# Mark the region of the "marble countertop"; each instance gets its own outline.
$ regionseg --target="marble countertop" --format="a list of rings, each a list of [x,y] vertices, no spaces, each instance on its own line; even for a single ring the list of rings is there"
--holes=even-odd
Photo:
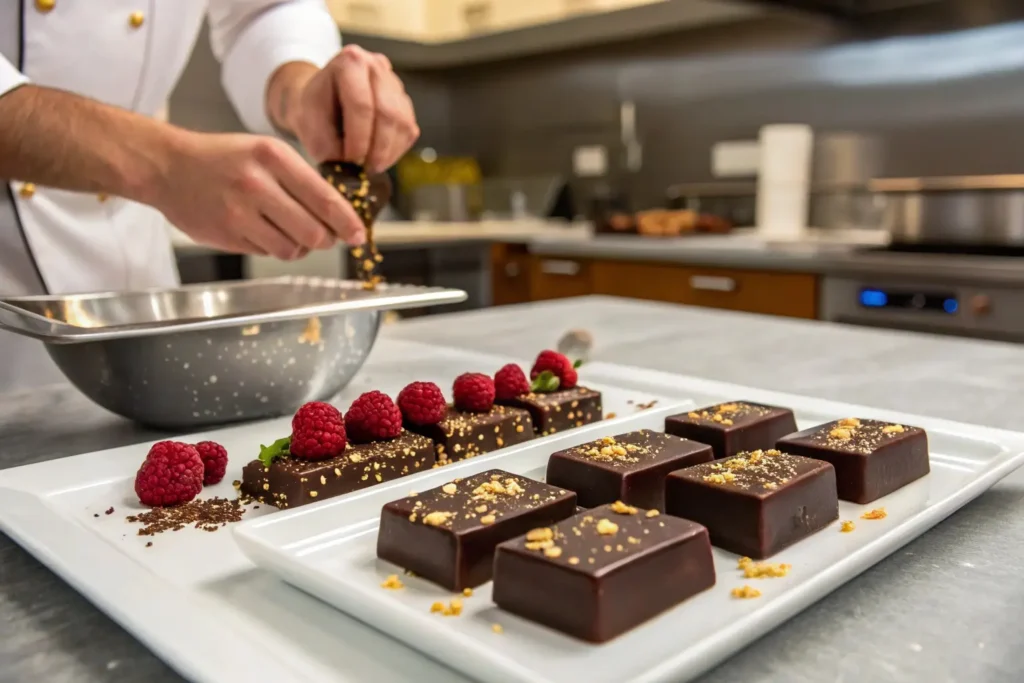
[[[591,358],[1017,430],[1024,397],[1024,346],[872,330],[828,324],[597,297],[419,319],[384,328],[385,337],[461,346],[474,350],[522,357],[555,343],[567,328],[589,329],[596,340]],[[892,682],[1017,681],[1024,664],[1017,622],[1024,600],[1019,568],[1024,566],[1024,471],[1019,471],[914,542],[699,679],[701,683],[799,683],[888,681]],[[174,682],[182,680],[130,636],[4,536],[0,554],[0,680],[92,683],[129,681]],[[9,467],[163,436],[143,431],[91,405],[70,387],[59,386],[0,397],[0,466]]]

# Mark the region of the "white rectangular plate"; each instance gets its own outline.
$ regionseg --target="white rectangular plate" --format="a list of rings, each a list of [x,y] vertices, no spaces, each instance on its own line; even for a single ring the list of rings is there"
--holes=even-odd
[[[461,680],[451,670],[434,663],[258,569],[240,552],[228,528],[213,534],[191,529],[149,538],[136,536],[137,526],[126,523],[125,517],[143,511],[133,494],[133,478],[149,447],[146,443],[0,471],[0,528],[187,678],[210,683],[256,680],[278,683],[409,680],[430,683]],[[343,409],[364,390],[379,389],[393,396],[411,380],[435,381],[449,395],[453,378],[466,370],[491,373],[510,360],[454,349],[381,339],[363,370],[334,402]],[[662,395],[616,388],[595,382],[590,385],[603,392],[605,413],[615,412],[621,417],[538,440],[546,451],[590,441],[608,428],[623,430],[634,428],[638,405],[661,399],[651,414],[664,415],[671,403]],[[235,497],[230,482],[241,477],[241,467],[258,453],[259,445],[289,434],[289,417],[195,435],[194,440],[211,439],[226,445],[231,459],[224,483],[205,489],[203,496]],[[518,452],[511,448],[449,467],[452,472],[482,471],[493,461]],[[282,513],[263,505],[245,517],[271,518]],[[404,490],[420,486],[415,481],[429,471],[398,480]]]
[[[399,568],[376,558],[375,549],[380,507],[391,500],[450,481],[456,471],[436,471],[417,480],[414,488],[398,482],[312,509],[301,509],[235,527],[235,534],[244,551],[258,564],[279,573],[285,580],[475,679],[497,683],[551,683],[569,681],[596,683],[683,681],[697,676],[927,530],[1024,462],[1024,434],[1007,432],[624,367],[596,364],[587,367],[587,381],[615,382],[639,390],[665,393],[706,405],[725,401],[748,400],[794,408],[801,429],[844,417],[868,417],[924,427],[929,433],[932,470],[930,475],[868,506],[840,503],[840,519],[856,522],[852,533],[839,533],[839,521],[771,559],[793,565],[785,578],[745,580],[737,565],[737,556],[715,548],[716,586],[609,643],[591,646],[499,610],[491,601],[490,583],[465,599],[462,616],[446,618],[428,610],[434,601],[451,599],[451,594],[422,579],[404,576]],[[541,479],[550,449],[538,444],[486,464]],[[730,591],[746,583],[762,590],[762,598],[745,600],[731,598]],[[632,420],[632,427],[662,428],[660,416],[653,413]],[[401,574],[405,589],[384,590],[380,583],[392,573]],[[889,516],[881,520],[861,520],[864,511],[885,506]],[[603,431],[606,436],[621,432],[620,426],[608,424]],[[492,624],[500,624],[503,633],[495,633]]]

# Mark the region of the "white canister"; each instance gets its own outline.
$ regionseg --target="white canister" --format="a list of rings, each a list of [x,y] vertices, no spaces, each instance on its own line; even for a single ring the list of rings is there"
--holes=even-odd
[[[769,237],[787,239],[799,238],[806,233],[807,228],[813,145],[813,131],[810,126],[798,124],[774,124],[763,127],[760,132],[760,158],[757,197],[757,223],[758,233]]]

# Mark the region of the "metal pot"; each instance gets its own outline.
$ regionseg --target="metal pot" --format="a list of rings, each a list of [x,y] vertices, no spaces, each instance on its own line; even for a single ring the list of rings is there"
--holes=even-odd
[[[1017,245],[1024,244],[1024,175],[994,175],[928,178],[876,179],[869,184],[870,189],[885,196],[887,200],[884,224],[891,234],[894,242],[913,242]]]

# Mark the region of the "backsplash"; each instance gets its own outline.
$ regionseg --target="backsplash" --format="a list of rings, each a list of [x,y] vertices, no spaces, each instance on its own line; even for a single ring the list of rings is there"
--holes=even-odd
[[[763,123],[806,122],[820,131],[853,130],[877,135],[885,144],[884,175],[949,175],[1023,172],[1024,161],[1024,22],[950,32],[882,39],[857,38],[826,20],[782,15],[732,26],[470,68],[403,74],[423,129],[422,143],[443,153],[476,155],[487,175],[528,175],[571,171],[572,150],[578,145],[603,144],[609,148],[611,165],[638,205],[661,205],[668,184],[711,180],[710,150],[715,141],[754,138]],[[203,39],[171,105],[172,121],[206,129],[233,130],[239,126],[211,74],[218,73]],[[643,156],[641,169],[631,177],[624,176],[618,110],[625,99],[635,102]]]

